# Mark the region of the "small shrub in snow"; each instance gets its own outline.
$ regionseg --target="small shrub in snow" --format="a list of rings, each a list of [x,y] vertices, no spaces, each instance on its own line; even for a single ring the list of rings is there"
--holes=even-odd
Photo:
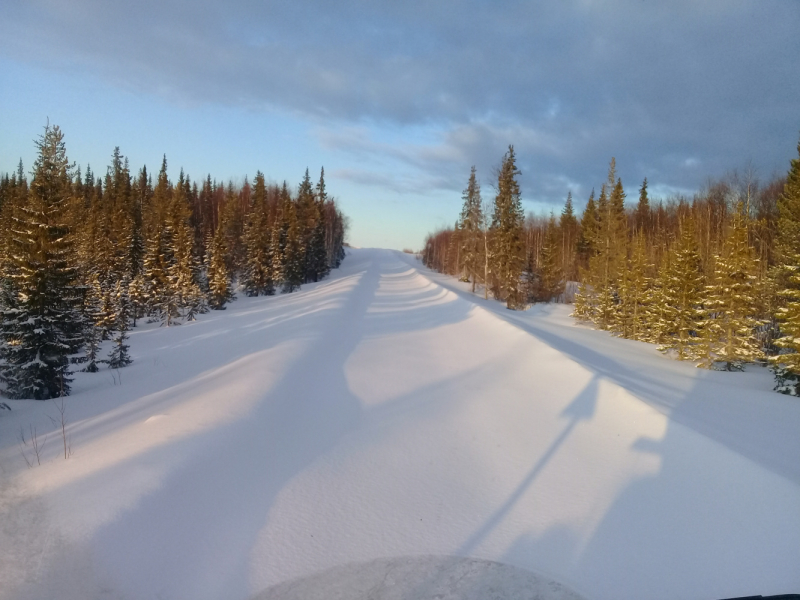
[[[795,396],[800,396],[800,375],[781,364],[774,364],[771,368],[776,380],[774,391],[784,394]]]

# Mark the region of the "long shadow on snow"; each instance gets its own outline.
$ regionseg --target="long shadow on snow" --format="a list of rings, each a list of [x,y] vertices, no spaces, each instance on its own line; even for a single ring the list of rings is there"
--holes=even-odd
[[[770,433],[752,427],[754,420],[759,416],[752,414],[750,419],[735,414],[725,419],[713,419],[721,413],[704,409],[703,404],[710,398],[715,398],[725,389],[715,380],[696,379],[692,388],[687,391],[667,384],[663,379],[656,379],[630,369],[623,364],[595,351],[533,324],[510,318],[509,322],[514,323],[554,348],[568,355],[574,360],[619,385],[667,414],[670,419],[719,442],[738,453],[752,459],[771,471],[800,484],[800,461],[795,460],[800,454],[800,440],[796,435],[796,424],[776,422],[771,424]],[[759,408],[752,403],[745,407],[751,413]],[[665,401],[665,390],[673,402]],[[736,393],[736,389],[730,388],[731,393]]]
[[[277,296],[251,309],[208,318],[192,324],[157,332],[171,341],[163,347],[142,357],[124,372],[127,381],[147,369],[147,376],[135,389],[139,398],[133,403],[127,395],[130,386],[112,387],[108,386],[88,393],[96,395],[112,393],[117,408],[109,407],[103,413],[84,419],[74,418],[70,429],[76,448],[121,427],[140,422],[155,413],[169,411],[170,397],[178,396],[187,386],[197,386],[204,378],[212,381],[219,369],[253,352],[253,336],[257,336],[258,351],[267,351],[283,341],[310,338],[317,336],[317,328],[309,327],[309,319],[315,318],[324,323],[332,319],[340,319],[337,313],[348,301],[336,288],[345,287],[350,279],[361,277],[363,271],[322,282],[308,290],[290,295]],[[467,304],[453,305],[454,295],[442,300],[448,293],[437,285],[420,286],[405,295],[401,303],[374,299],[370,304],[379,311],[369,315],[369,337],[400,332],[408,332],[454,322],[465,318],[469,308]],[[230,325],[225,335],[216,336],[214,353],[194,353],[188,346],[216,326],[214,322],[224,317]],[[396,260],[381,259],[381,280],[389,280],[401,286],[417,276]],[[176,373],[170,367],[170,354],[186,347],[190,357]],[[358,268],[367,264],[362,257],[354,266]],[[159,359],[158,366],[154,369],[149,362]],[[251,320],[237,323],[242,317],[249,316]],[[226,359],[225,365],[219,366],[220,356]],[[263,317],[253,322],[253,313]],[[103,404],[109,406],[108,399],[103,397]],[[287,315],[286,306],[293,307]]]
[[[533,484],[537,477],[559,450],[577,425],[582,421],[591,421],[595,413],[598,393],[599,378],[595,375],[586,386],[562,412],[561,416],[567,417],[567,423],[559,434],[539,458],[525,477],[502,505],[492,515],[459,549],[456,554],[460,556],[470,556],[482,541],[499,525],[525,493]]]
[[[157,412],[169,411],[170,398],[204,379],[213,379],[219,370],[257,351],[268,351],[284,341],[310,338],[315,334],[309,327],[308,318],[313,317],[325,321],[346,304],[339,291],[322,306],[316,298],[346,285],[349,280],[359,278],[360,272],[320,283],[311,290],[261,299],[260,305],[241,312],[228,311],[204,315],[196,322],[142,333],[156,334],[170,340],[163,346],[139,352],[134,363],[121,372],[123,384],[119,386],[110,386],[104,370],[97,374],[76,373],[78,377],[92,382],[90,390],[80,389],[76,395],[66,399],[71,435],[76,448],[127,425],[138,423]],[[198,352],[190,347],[192,343],[206,337],[205,333],[215,328],[221,318],[232,324],[222,334],[216,335],[214,352]],[[80,416],[81,406],[91,402],[102,404],[102,412],[88,416]],[[243,316],[264,315],[255,323],[237,323]],[[172,358],[182,354],[179,368],[173,368]],[[125,385],[128,381],[137,379],[137,386]],[[295,307],[286,314],[287,305]]]
[[[797,486],[789,481],[766,474],[756,465],[746,461],[732,462],[727,450],[696,436],[678,425],[678,419],[670,420],[662,440],[640,438],[632,445],[635,450],[660,457],[660,468],[656,474],[636,478],[624,488],[606,513],[579,558],[578,570],[595,581],[610,581],[609,573],[614,573],[620,584],[631,590],[630,597],[684,598],[688,589],[695,598],[713,598],[790,593],[800,590],[800,572],[797,568],[797,558],[800,554],[800,513],[797,508],[800,497]],[[614,597],[612,589],[606,597]]]
[[[669,382],[673,373],[666,369],[661,377],[651,377],[589,347],[575,342],[543,326],[532,323],[530,316],[505,310],[500,303],[493,300],[486,301],[457,287],[439,275],[428,270],[417,261],[415,265],[423,274],[429,274],[440,285],[465,300],[483,307],[499,318],[522,329],[591,370],[614,382],[667,415],[672,419],[720,443],[776,473],[800,484],[800,438],[797,434],[798,409],[796,403],[770,392],[741,390],[736,387],[736,373],[701,372],[689,380],[689,389],[683,389]],[[404,256],[403,260],[410,264],[411,259]],[[604,332],[596,332],[597,336],[608,335]],[[727,392],[730,397],[719,397]]]
[[[505,519],[517,503],[534,484],[537,478],[565,443],[577,425],[584,421],[591,421],[595,413],[598,394],[599,379],[596,375],[560,414],[568,420],[562,430],[539,457],[533,466],[506,500],[454,553],[454,557],[472,557],[480,545]],[[435,572],[418,583],[404,597],[410,600],[436,598],[443,588],[455,587],[451,582],[452,574],[444,570]],[[487,592],[486,585],[494,583],[489,579],[479,578],[460,584],[458,588],[459,597],[470,598],[479,598]],[[501,563],[543,573],[541,562],[521,559],[516,553],[505,557]],[[572,593],[565,589],[561,590],[557,584],[548,584],[550,594],[544,596],[555,598],[565,597],[573,598]],[[555,576],[554,580],[561,584],[568,584]],[[453,558],[453,562],[457,563],[461,559]],[[559,569],[554,569],[550,572],[558,573]]]
[[[362,337],[357,324],[367,310],[379,283],[379,271],[372,269],[363,274],[350,303],[344,304],[342,319],[329,315],[317,342],[290,369],[247,418],[202,436],[202,449],[170,477],[160,489],[144,498],[132,513],[104,528],[95,538],[95,547],[102,549],[98,560],[108,559],[108,569],[120,580],[122,590],[138,590],[154,597],[230,598],[247,597],[249,555],[269,508],[283,485],[358,423],[361,411],[358,400],[351,395],[342,376],[344,361]],[[325,381],[326,396],[318,398],[317,382]],[[159,583],[165,587],[144,588]]]
[[[106,435],[111,435],[119,428],[142,422],[155,413],[169,412],[175,398],[183,395],[189,389],[199,387],[205,381],[212,382],[218,372],[225,369],[234,362],[253,353],[253,349],[244,347],[242,336],[237,339],[227,339],[218,343],[214,353],[204,357],[200,355],[177,373],[167,372],[153,374],[135,388],[138,399],[126,396],[129,389],[133,392],[134,388],[123,385],[113,389],[113,401],[118,407],[111,406],[105,412],[76,421],[73,415],[70,433],[76,449]],[[284,341],[302,339],[311,337],[307,323],[303,322],[304,311],[295,317],[282,320],[259,340],[258,352],[270,351]],[[141,361],[125,370],[125,379],[138,377],[139,371],[133,367],[142,367],[142,374],[147,371],[143,368],[151,366]],[[331,318],[338,307],[329,307],[326,311],[332,313],[318,316]],[[212,363],[223,356],[226,362],[222,365]],[[97,392],[104,395],[111,393],[105,388]],[[169,365],[165,365],[162,370],[170,371]],[[68,408],[75,399],[68,399]],[[145,394],[137,393],[144,388]]]
[[[771,479],[754,465],[742,463],[748,473],[730,469],[730,455],[704,438],[709,438],[791,480],[797,481],[796,448],[785,436],[767,448],[741,440],[744,430],[703,421],[695,408],[719,383],[700,380],[688,392],[637,372],[604,355],[557,334],[514,317],[497,314],[594,371],[596,375],[562,414],[569,417],[568,423],[503,504],[471,536],[456,553],[468,557],[501,522],[582,420],[592,420],[600,377],[607,378],[654,405],[661,406],[670,417],[663,439],[639,438],[632,447],[636,452],[661,456],[658,473],[635,478],[623,488],[587,539],[568,527],[556,524],[537,537],[523,532],[504,554],[503,563],[542,570],[586,593],[590,597],[682,597],[689,588],[693,597],[719,597],[749,594],[776,594],[796,590],[800,585],[794,562],[800,551],[800,520],[793,509],[797,490],[789,481]],[[438,586],[433,578],[420,586],[409,598],[425,597],[425,592]],[[664,403],[664,386],[676,398],[674,403]],[[444,285],[460,296],[473,301],[471,295]],[[766,489],[759,484],[772,484],[775,489]],[[691,430],[701,433],[704,437],[694,437]]]
[[[98,561],[122,590],[136,590],[151,597],[234,598],[247,596],[249,556],[270,507],[283,486],[313,461],[337,444],[341,437],[358,426],[364,415],[361,405],[348,388],[344,369],[347,359],[364,337],[367,312],[375,298],[382,274],[401,276],[406,270],[402,264],[377,258],[377,266],[366,270],[350,298],[336,314],[328,314],[319,319],[317,339],[245,419],[173,443],[177,446],[190,443],[196,452],[156,490],[146,495],[126,516],[101,528],[93,539]],[[398,324],[398,331],[406,331],[409,325],[422,328],[466,319],[472,305],[458,301],[440,313],[439,289],[420,289],[418,308],[438,313]],[[169,443],[113,467],[118,469],[158,460],[173,449]],[[389,321],[378,319],[382,335],[389,331]]]
[[[800,589],[800,574],[795,565],[800,554],[800,515],[797,511],[798,488],[788,480],[776,478],[749,461],[732,461],[728,450],[669,420],[663,439],[638,438],[631,447],[636,452],[661,458],[658,472],[634,478],[623,487],[596,525],[569,527],[563,524],[555,525],[538,535],[523,532],[507,550],[502,561],[514,565],[540,565],[545,572],[561,573],[561,580],[592,598],[715,598],[789,593]]]

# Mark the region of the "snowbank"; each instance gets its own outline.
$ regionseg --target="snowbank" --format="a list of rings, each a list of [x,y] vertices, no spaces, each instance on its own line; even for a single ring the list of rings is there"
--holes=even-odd
[[[519,568],[564,585],[588,599],[704,598],[783,593],[800,589],[800,402],[771,392],[770,376],[756,369],[743,374],[709,373],[662,357],[651,347],[573,325],[567,306],[548,305],[518,314],[469,294],[466,285],[426,271],[414,257],[391,251],[350,249],[342,268],[327,280],[290,295],[239,299],[227,309],[175,328],[142,327],[130,337],[135,364],[116,373],[78,374],[66,410],[71,457],[64,461],[50,403],[16,401],[0,414],[0,598],[246,598],[279,585],[387,557],[465,557]],[[41,466],[26,467],[17,434],[31,425],[46,439]]]

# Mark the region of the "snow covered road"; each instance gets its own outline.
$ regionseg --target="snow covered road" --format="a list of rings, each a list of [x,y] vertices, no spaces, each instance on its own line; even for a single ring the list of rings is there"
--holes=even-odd
[[[351,250],[342,267],[327,280],[291,295],[239,299],[226,311],[201,316],[197,322],[167,329],[147,325],[130,336],[135,363],[118,373],[79,374],[66,406],[72,456],[65,461],[55,432],[49,434],[40,466],[26,467],[18,430],[52,431],[53,404],[17,401],[0,416],[0,598],[247,599],[279,584],[330,569],[392,557],[453,556],[484,559],[526,569],[566,585],[588,599],[708,598],[800,592],[800,401],[771,393],[769,376],[757,369],[745,374],[710,373],[660,357],[652,347],[575,326],[562,305],[514,313],[466,293],[466,286],[427,271],[411,257],[384,250]]]

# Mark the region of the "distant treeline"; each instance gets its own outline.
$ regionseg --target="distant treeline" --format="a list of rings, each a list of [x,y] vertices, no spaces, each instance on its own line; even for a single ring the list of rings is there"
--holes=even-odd
[[[199,185],[181,170],[176,182],[169,179],[166,156],[155,179],[144,166],[134,175],[117,147],[104,176],[96,176],[88,166],[83,174],[68,161],[62,131],[56,126],[48,126],[37,142],[38,152],[30,183],[21,162],[15,173],[0,175],[0,380],[8,397],[45,399],[69,394],[70,363],[83,363],[83,370],[97,372],[99,362],[117,368],[130,363],[126,332],[142,318],[172,326],[211,309],[224,309],[238,285],[249,296],[291,292],[307,282],[318,281],[342,263],[347,221],[326,190],[323,170],[316,185],[311,182],[308,169],[294,194],[284,180],[283,185],[269,184],[261,172],[241,186],[219,183],[208,176]],[[101,360],[97,353],[102,340],[113,340],[111,355]]]
[[[777,390],[797,395],[800,372],[800,158],[792,160],[788,176],[761,183],[752,172],[736,173],[709,183],[690,199],[681,196],[656,200],[649,197],[646,178],[640,186],[635,207],[626,203],[626,194],[612,158],[607,181],[591,194],[581,215],[576,214],[570,192],[559,218],[523,217],[513,150],[510,146],[500,170],[494,204],[483,205],[474,167],[463,195],[464,206],[454,227],[429,234],[421,255],[428,267],[486,287],[484,294],[506,301],[509,308],[523,308],[530,302],[549,302],[564,292],[566,281],[579,281],[574,316],[623,337],[658,343],[662,349],[712,368],[739,369],[746,362],[770,360],[778,378]]]

